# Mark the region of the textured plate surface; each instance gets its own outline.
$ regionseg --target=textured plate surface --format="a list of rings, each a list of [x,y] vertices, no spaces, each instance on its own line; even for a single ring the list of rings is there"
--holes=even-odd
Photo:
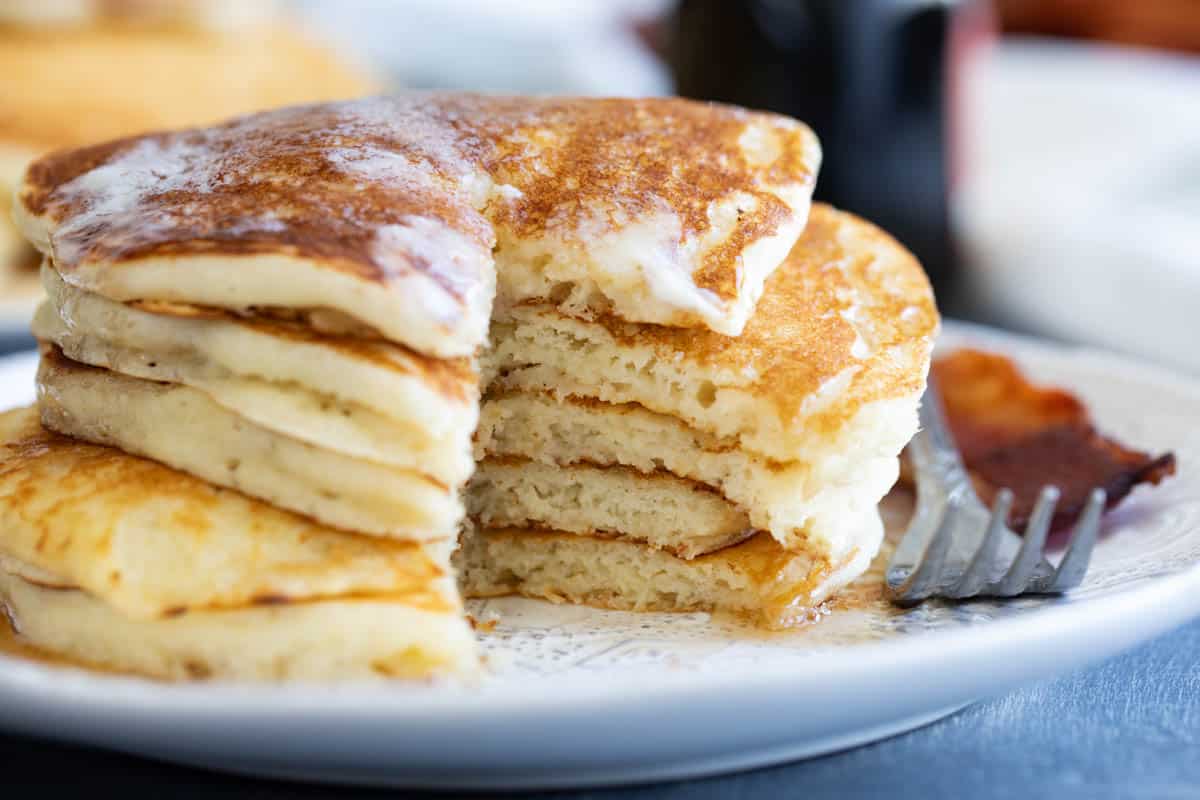
[[[1068,598],[928,605],[900,614],[875,601],[870,578],[851,593],[852,600],[805,630],[786,635],[752,636],[700,615],[635,615],[504,599],[474,606],[477,619],[499,618],[495,629],[482,635],[495,674],[481,686],[285,688],[208,685],[169,686],[0,658],[0,727],[229,771],[302,779],[445,788],[499,788],[610,784],[713,774],[829,752],[915,727],[981,697],[1110,656],[1200,614],[1200,440],[1200,383],[1088,350],[1054,347],[959,325],[948,325],[944,345],[967,341],[1012,354],[1034,379],[1064,385],[1083,396],[1103,429],[1145,450],[1175,450],[1180,474],[1154,490],[1140,489],[1108,519],[1086,584]],[[30,399],[33,359],[20,355],[0,365],[0,404],[11,405]],[[893,498],[886,508],[893,528],[903,525],[904,500]]]

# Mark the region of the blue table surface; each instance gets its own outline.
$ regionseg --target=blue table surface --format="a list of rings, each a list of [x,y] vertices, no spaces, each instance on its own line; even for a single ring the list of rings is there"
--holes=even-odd
[[[1093,667],[980,703],[928,727],[865,747],[809,761],[717,778],[614,790],[539,795],[546,798],[616,798],[620,800],[691,800],[695,798],[859,798],[985,800],[992,798],[1041,798],[1101,800],[1108,798],[1200,798],[1200,620],[1135,650]],[[173,797],[366,797],[377,793],[335,788],[252,781],[57,744],[0,736],[0,796],[10,787],[70,788]],[[419,797],[419,793],[395,792],[388,796]]]

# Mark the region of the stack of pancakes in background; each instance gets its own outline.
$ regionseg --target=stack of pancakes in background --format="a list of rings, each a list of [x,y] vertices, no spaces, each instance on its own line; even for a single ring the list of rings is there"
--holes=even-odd
[[[216,122],[234,115],[297,103],[356,97],[374,90],[376,81],[331,51],[302,37],[281,11],[280,3],[235,0],[7,0],[0,4],[0,291],[27,291],[36,286],[37,259],[11,224],[9,202],[27,164],[37,155],[58,148],[78,146],[150,130]]]
[[[477,663],[452,579],[468,597],[517,594],[624,609],[730,611],[769,628],[789,625],[866,568],[882,537],[875,505],[896,477],[898,451],[913,432],[937,317],[922,270],[898,244],[867,223],[823,206],[808,212],[820,151],[809,129],[787,118],[677,100],[561,100],[435,93],[273,111],[211,128],[123,140],[43,158],[26,172],[16,216],[43,261],[47,298],[33,326],[44,350],[37,385],[42,432],[27,411],[10,413],[0,467],[0,587],[18,631],[55,652],[158,675],[271,678],[469,673]],[[343,657],[307,653],[322,624],[349,631]]]

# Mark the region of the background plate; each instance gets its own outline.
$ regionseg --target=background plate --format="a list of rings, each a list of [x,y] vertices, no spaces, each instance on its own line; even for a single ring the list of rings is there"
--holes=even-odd
[[[1200,461],[1200,383],[1092,351],[1047,345],[950,323],[943,343],[971,342],[1012,354],[1034,379],[1066,386],[1083,396],[1103,429],[1140,448],[1177,453],[1180,474],[1154,490],[1140,489],[1107,520],[1088,580],[1068,598],[927,605],[901,613],[871,600],[877,573],[850,592],[858,599],[802,631],[781,635],[748,635],[701,615],[637,615],[508,599],[473,604],[476,619],[499,615],[497,628],[481,636],[495,674],[480,686],[294,686],[166,685],[0,658],[0,727],[218,769],[259,775],[365,784],[453,788],[533,788],[621,783],[706,775],[829,752],[921,725],[974,700],[1117,653],[1200,614],[1200,475],[1192,466]],[[25,354],[0,362],[0,406],[29,401],[34,358]],[[903,524],[904,498],[884,504],[893,529]]]

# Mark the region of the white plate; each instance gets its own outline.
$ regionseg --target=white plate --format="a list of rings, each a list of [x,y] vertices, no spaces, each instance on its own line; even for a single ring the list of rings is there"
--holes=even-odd
[[[1200,383],[1091,351],[1057,348],[958,326],[948,326],[948,339],[973,339],[1013,354],[1034,378],[1070,387],[1086,399],[1104,429],[1141,448],[1176,451],[1181,474],[1154,490],[1140,489],[1109,518],[1085,586],[1068,598],[926,606],[900,615],[872,609],[836,612],[803,632],[770,638],[739,636],[699,615],[635,615],[510,600],[490,602],[487,608],[501,612],[501,624],[483,639],[498,672],[481,687],[429,686],[254,687],[221,685],[164,685],[0,658],[0,727],[215,769],[298,779],[443,788],[524,788],[611,784],[706,775],[811,756],[870,741],[931,721],[972,701],[1115,654],[1200,614],[1200,471]],[[28,399],[32,359],[26,356],[0,364],[0,404]]]

